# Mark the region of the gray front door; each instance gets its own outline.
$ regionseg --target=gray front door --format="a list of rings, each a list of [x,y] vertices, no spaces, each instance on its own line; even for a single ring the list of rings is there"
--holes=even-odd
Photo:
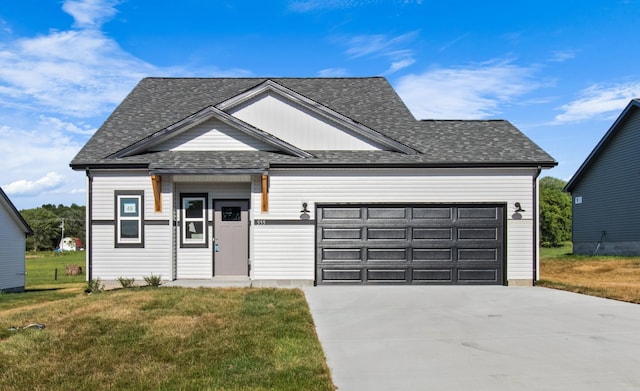
[[[219,201],[213,200],[214,210],[214,276],[248,276],[248,204],[248,200],[223,200]]]

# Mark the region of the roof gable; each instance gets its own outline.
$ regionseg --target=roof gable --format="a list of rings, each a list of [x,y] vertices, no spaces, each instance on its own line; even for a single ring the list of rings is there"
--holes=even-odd
[[[415,150],[370,128],[299,93],[283,86],[270,79],[215,106],[236,117],[244,120],[278,137],[288,140],[294,138],[291,143],[305,149],[322,150],[359,150],[386,149],[408,154],[417,154]],[[283,117],[278,120],[266,114],[277,112]],[[282,124],[293,124],[295,129],[286,129]]]
[[[311,157],[312,155],[305,151],[281,140],[234,117],[214,107],[210,106],[202,110],[133,144],[116,153],[111,157],[120,158],[130,156],[151,150],[158,145],[191,129],[196,126],[214,118],[227,125],[276,149],[275,150],[284,152],[299,157]]]
[[[13,220],[20,228],[26,234],[33,234],[32,230],[26,221],[18,211],[13,204],[4,191],[0,187],[0,205],[7,210],[7,213],[11,216]]]
[[[588,156],[565,186],[564,191],[571,192],[585,175],[587,174],[590,168],[607,149],[612,142],[623,128],[627,121],[634,116],[639,115],[640,104],[640,100],[636,99],[632,99],[629,103]]]

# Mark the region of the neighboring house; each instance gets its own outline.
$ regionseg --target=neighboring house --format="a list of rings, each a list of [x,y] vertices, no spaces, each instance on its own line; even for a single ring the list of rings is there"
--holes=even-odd
[[[26,245],[26,236],[33,233],[31,229],[27,223],[1,188],[0,189],[0,243],[3,243],[0,247],[0,292],[18,292],[23,291],[25,287],[26,269],[25,261]]]
[[[567,184],[564,190],[572,194],[572,229],[573,253],[583,255],[640,255],[640,208],[636,207],[640,192],[640,100],[634,99],[629,103]]]
[[[70,167],[86,172],[88,196],[87,277],[112,280],[122,276],[138,278],[154,274],[166,279],[250,279],[255,286],[278,285],[406,283],[411,284],[491,284],[532,285],[537,273],[537,183],[541,169],[557,165],[553,159],[507,121],[416,121],[384,77],[366,78],[146,78],[137,85],[75,157]]]
[[[57,248],[61,251],[80,251],[84,249],[82,242],[80,238],[72,237],[65,237],[60,240],[60,242]]]

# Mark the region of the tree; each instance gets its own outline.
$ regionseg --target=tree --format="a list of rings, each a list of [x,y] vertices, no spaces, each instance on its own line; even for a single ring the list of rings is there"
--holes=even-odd
[[[60,222],[62,221],[51,211],[44,208],[35,208],[21,211],[21,214],[33,230],[33,235],[27,237],[26,242],[26,246],[28,250],[36,251],[43,250],[51,250],[55,248],[61,237]]]
[[[551,177],[545,177],[540,180],[540,217],[541,245],[544,247],[559,247],[564,242],[571,240],[571,195],[562,191],[567,182]]]
[[[27,249],[35,251],[42,250],[51,250],[57,247],[62,237],[62,222],[64,219],[64,237],[79,237],[84,244],[85,240],[85,207],[74,204],[70,206],[46,204],[38,208],[23,210],[20,212],[35,233],[27,239]]]

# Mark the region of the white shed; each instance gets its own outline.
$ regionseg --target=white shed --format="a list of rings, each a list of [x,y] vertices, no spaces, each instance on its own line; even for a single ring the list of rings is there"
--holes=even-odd
[[[30,227],[1,188],[0,189],[0,291],[5,292],[16,292],[23,291],[25,287],[26,267],[25,262],[26,236],[33,233]]]

